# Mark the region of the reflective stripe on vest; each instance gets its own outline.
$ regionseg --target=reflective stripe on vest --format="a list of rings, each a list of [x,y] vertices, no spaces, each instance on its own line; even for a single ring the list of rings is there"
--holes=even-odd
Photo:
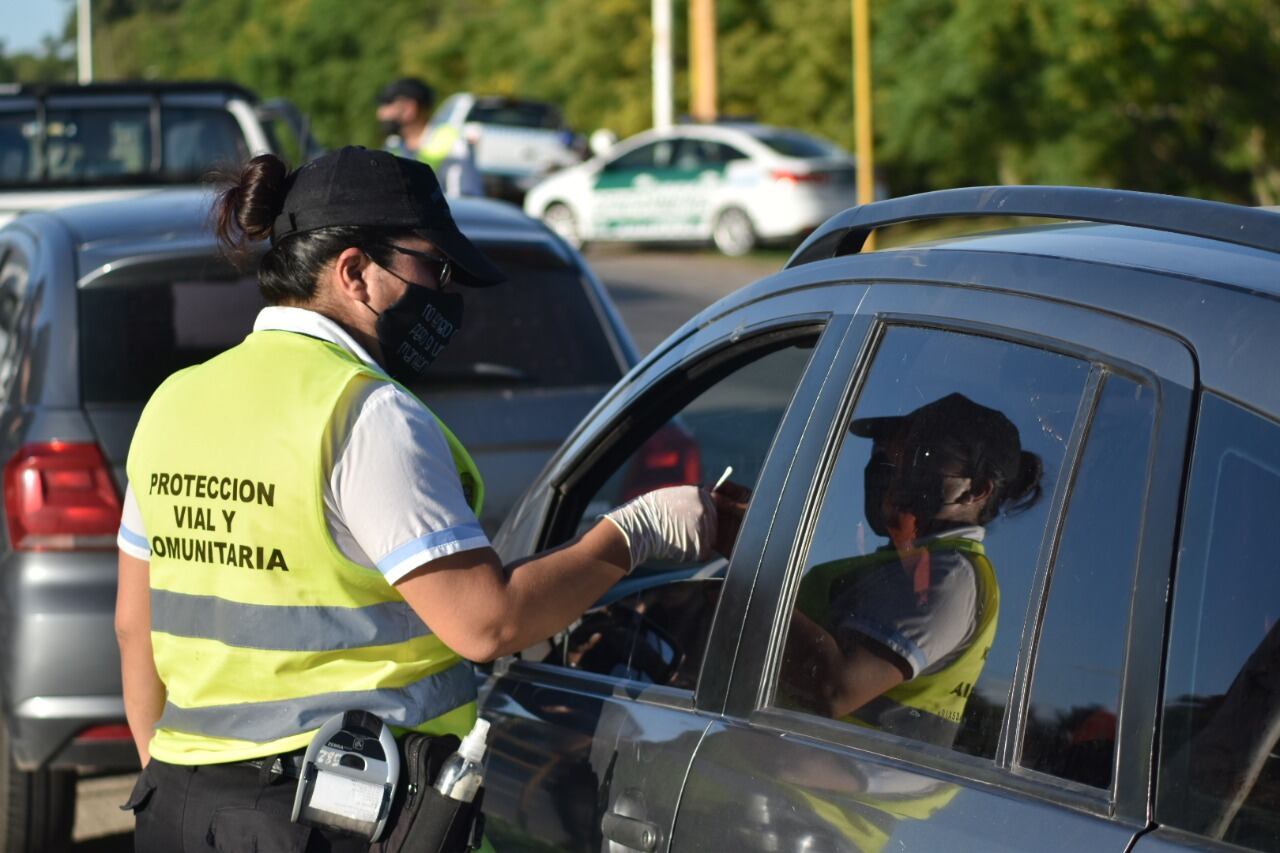
[[[377,570],[349,561],[329,536],[323,497],[326,473],[333,467],[327,430],[344,416],[337,409],[354,396],[354,382],[387,381],[385,376],[333,344],[293,332],[270,331],[251,334],[243,343],[205,363],[174,375],[156,392],[139,421],[127,469],[151,544],[152,645],[157,669],[166,688],[168,702],[151,745],[152,755],[174,764],[243,760],[297,748],[326,717],[355,707],[373,711],[394,725],[464,734],[474,719],[475,682],[470,668],[435,636]],[[477,510],[484,487],[472,460],[454,436],[441,424],[469,500]]]
[[[962,538],[943,539],[929,541],[924,547],[930,553],[957,551],[964,553],[974,570],[977,599],[976,625],[969,643],[951,663],[936,672],[918,675],[901,683],[842,719],[846,722],[874,728],[942,746],[951,746],[958,731],[967,700],[983,668],[996,631],[999,607],[998,581],[981,542]],[[803,580],[796,607],[822,626],[827,624],[834,587],[848,585],[856,574],[901,559],[891,546],[862,557],[834,561],[813,567]]]

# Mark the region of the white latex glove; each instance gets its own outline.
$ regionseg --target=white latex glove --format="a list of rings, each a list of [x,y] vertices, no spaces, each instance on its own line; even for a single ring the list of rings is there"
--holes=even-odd
[[[708,559],[712,552],[716,531],[717,513],[709,492],[697,486],[686,485],[659,489],[642,495],[602,516],[617,526],[626,538],[630,553],[632,569],[651,559],[661,559],[676,562],[693,562]]]

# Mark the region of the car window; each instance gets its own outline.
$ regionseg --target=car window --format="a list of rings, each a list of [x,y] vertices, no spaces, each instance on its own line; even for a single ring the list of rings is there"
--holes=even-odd
[[[680,147],[676,156],[675,168],[688,171],[715,168],[735,159],[743,159],[746,155],[728,145],[706,140],[692,139],[685,139]]]
[[[507,276],[507,281],[492,288],[465,288],[463,325],[415,390],[428,396],[433,389],[610,386],[621,378],[622,367],[580,269],[543,244],[516,245],[481,243],[482,250]]]
[[[29,111],[0,113],[0,184],[21,184],[36,179],[40,168],[37,148],[35,144],[38,127],[34,110]]]
[[[644,145],[625,154],[605,165],[606,171],[624,171],[662,169],[671,168],[680,139],[665,139]]]
[[[1085,361],[1011,342],[932,329],[891,326],[881,340],[849,420],[841,425],[842,440],[802,566],[773,703],[985,757],[993,757],[1019,653],[1020,637],[1049,512],[1047,499],[1059,474],[1091,366]]]
[[[197,179],[215,167],[228,167],[239,163],[247,157],[249,152],[239,125],[231,114],[224,110],[166,107],[162,113],[163,167],[165,176],[176,179]]]
[[[461,329],[414,390],[425,399],[438,390],[612,386],[621,376],[621,364],[579,269],[541,245],[481,244],[482,250],[508,275],[508,281],[496,287],[466,289]],[[80,291],[80,316],[82,393],[86,402],[144,402],[169,373],[202,361],[243,340],[264,304],[254,279],[199,281],[177,272],[171,279],[157,273],[144,281]]]
[[[98,181],[146,174],[151,167],[150,111],[144,108],[94,108],[76,109],[60,108],[47,111],[45,126],[45,153],[46,178],[55,182]]]
[[[1280,425],[1211,394],[1203,395],[1174,585],[1174,601],[1163,706],[1156,818],[1161,823],[1256,850],[1280,851],[1280,760],[1277,743],[1280,733],[1280,570],[1273,527],[1280,512]]]
[[[682,400],[673,412],[669,402],[657,417],[660,423],[626,437],[635,448],[620,459],[613,455],[592,480],[599,483],[579,504],[585,507],[576,526],[580,530],[594,523],[599,514],[637,495],[671,484],[712,484],[731,465],[733,482],[753,488],[783,415],[811,355],[817,332],[808,331],[762,342],[745,342],[729,373],[690,389],[682,382]],[[638,566],[575,625],[557,639],[543,661],[604,675],[692,690],[698,677],[726,565],[721,556],[699,566],[669,565],[656,561]],[[647,400],[640,404],[652,424],[657,401]]]
[[[1058,552],[1051,571],[1048,598],[1037,650],[1021,765],[1102,789],[1111,784],[1129,608],[1139,545],[1156,407],[1154,390],[1125,376],[1109,375],[1089,425],[1083,455],[1073,483]]]
[[[755,135],[757,139],[776,152],[788,157],[806,158],[843,157],[848,155],[833,144],[808,135],[792,131],[774,131]]]
[[[176,273],[170,278],[159,274],[142,282],[79,290],[79,329],[81,388],[84,403],[144,403],[166,377],[177,370],[202,362],[241,341],[251,332],[257,312],[264,306],[255,278],[193,280],[188,272]]]
[[[23,312],[27,303],[26,295],[29,278],[29,267],[26,259],[18,250],[0,247],[0,393],[6,397],[18,358],[20,330]]]
[[[504,100],[492,101],[480,100],[474,105],[467,120],[472,122],[530,129],[558,129],[562,127],[563,122],[558,111],[550,105],[536,102],[508,101]]]

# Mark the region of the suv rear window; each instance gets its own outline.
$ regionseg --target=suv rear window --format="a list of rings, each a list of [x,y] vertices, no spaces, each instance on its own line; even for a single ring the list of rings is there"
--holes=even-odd
[[[520,102],[504,101],[488,102],[482,101],[475,104],[466,119],[471,122],[523,128],[546,129],[560,129],[563,121],[558,111],[549,105],[533,102]]]
[[[508,282],[493,288],[466,289],[464,325],[417,391],[539,387],[610,386],[621,377],[621,367],[577,269],[542,247],[482,246],[483,250],[508,274]],[[156,275],[143,282],[120,283],[81,290],[79,297],[82,396],[85,403],[143,403],[170,373],[204,361],[240,341],[251,331],[256,314],[264,305],[254,278],[193,280],[189,272],[170,276]]]
[[[159,110],[161,151],[154,151],[153,112],[148,106],[67,108],[50,106],[41,125],[34,108],[0,111],[0,187],[47,185],[93,185],[150,181],[194,181],[213,168],[239,164],[250,152],[240,126],[228,111],[214,108],[165,106]]]
[[[578,269],[542,246],[498,246],[481,244],[482,251],[506,273],[508,281],[491,288],[463,288],[464,314],[461,330],[441,355],[418,390],[427,393],[434,389],[525,387],[611,386],[622,376],[619,361],[604,330],[602,320]]]

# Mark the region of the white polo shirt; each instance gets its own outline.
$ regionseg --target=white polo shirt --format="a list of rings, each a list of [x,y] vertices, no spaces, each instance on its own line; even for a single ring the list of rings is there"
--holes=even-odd
[[[335,412],[325,433],[334,467],[327,474],[323,498],[328,529],[339,550],[352,562],[376,569],[392,584],[420,565],[451,554],[489,546],[489,540],[466,501],[447,442],[434,417],[416,399],[389,381],[357,383]],[[337,344],[382,374],[381,368],[338,323],[314,311],[289,307],[268,307],[259,312],[253,331],[280,330],[303,334]],[[122,552],[149,561],[149,541],[131,485],[127,488],[117,543]]]

